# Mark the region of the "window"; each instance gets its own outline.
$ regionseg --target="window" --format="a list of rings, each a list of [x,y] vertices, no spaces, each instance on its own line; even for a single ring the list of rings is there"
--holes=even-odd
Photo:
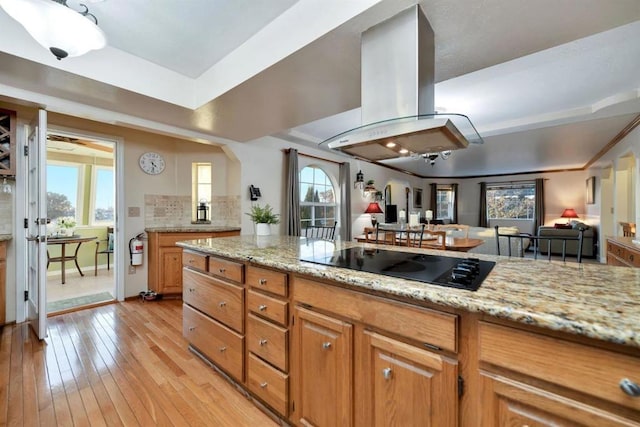
[[[202,201],[208,204],[211,202],[212,194],[212,164],[209,162],[196,162],[192,164],[192,220],[197,220],[197,210],[198,204]]]
[[[526,183],[508,184],[488,184],[486,196],[487,214],[487,219],[523,219],[530,220],[534,219],[535,213],[535,182]]]
[[[115,216],[114,211],[114,177],[113,168],[107,167],[96,166],[94,174],[92,197],[92,206],[91,223],[95,225],[102,224],[113,224]]]
[[[444,186],[438,185],[436,192],[436,206],[435,219],[453,219],[454,215],[454,206],[456,194],[452,186]]]
[[[82,217],[80,210],[81,204],[79,201],[79,196],[82,192],[81,184],[82,180],[82,171],[80,165],[67,164],[59,162],[48,163],[46,167],[47,179],[47,215],[52,222],[61,217],[74,217],[79,225]]]
[[[326,173],[320,168],[316,166],[309,166],[303,168],[300,173],[300,195],[301,217],[301,227],[304,229],[311,225],[331,225],[335,222],[336,214],[336,207],[334,187]]]

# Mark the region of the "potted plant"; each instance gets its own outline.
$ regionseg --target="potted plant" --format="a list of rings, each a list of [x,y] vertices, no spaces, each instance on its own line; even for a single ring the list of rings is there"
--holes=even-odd
[[[245,214],[251,217],[252,221],[256,224],[256,235],[260,236],[269,235],[270,233],[270,224],[279,224],[279,214],[274,214],[270,205],[268,203],[263,207],[257,204],[252,206],[250,212]]]
[[[72,236],[74,232],[76,225],[76,218],[69,216],[65,217],[59,217],[56,221],[57,227],[57,231],[59,236]]]

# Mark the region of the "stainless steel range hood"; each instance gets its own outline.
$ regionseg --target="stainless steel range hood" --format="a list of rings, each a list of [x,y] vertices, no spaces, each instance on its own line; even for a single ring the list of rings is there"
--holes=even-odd
[[[470,142],[483,142],[481,138],[467,117],[459,114],[435,114],[434,108],[435,58],[434,33],[420,6],[416,5],[369,29],[362,34],[362,69],[361,74],[362,120],[363,126],[337,135],[323,142],[328,144],[329,148],[336,149],[367,160],[377,161],[456,149],[466,148]]]

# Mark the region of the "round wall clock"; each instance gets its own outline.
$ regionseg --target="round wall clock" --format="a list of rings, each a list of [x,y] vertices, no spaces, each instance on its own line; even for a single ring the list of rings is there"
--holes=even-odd
[[[162,155],[154,152],[147,152],[142,154],[139,160],[140,167],[145,173],[153,175],[160,174],[165,168],[165,161]]]

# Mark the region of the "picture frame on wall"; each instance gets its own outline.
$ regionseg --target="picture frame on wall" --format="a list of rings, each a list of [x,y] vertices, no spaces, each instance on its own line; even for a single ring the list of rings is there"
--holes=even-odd
[[[595,202],[595,182],[596,178],[595,176],[593,177],[589,177],[586,181],[586,204],[594,204]]]
[[[422,207],[422,194],[423,190],[422,189],[414,188],[413,191],[413,197],[414,195],[413,202],[413,208],[416,209],[421,209]]]

